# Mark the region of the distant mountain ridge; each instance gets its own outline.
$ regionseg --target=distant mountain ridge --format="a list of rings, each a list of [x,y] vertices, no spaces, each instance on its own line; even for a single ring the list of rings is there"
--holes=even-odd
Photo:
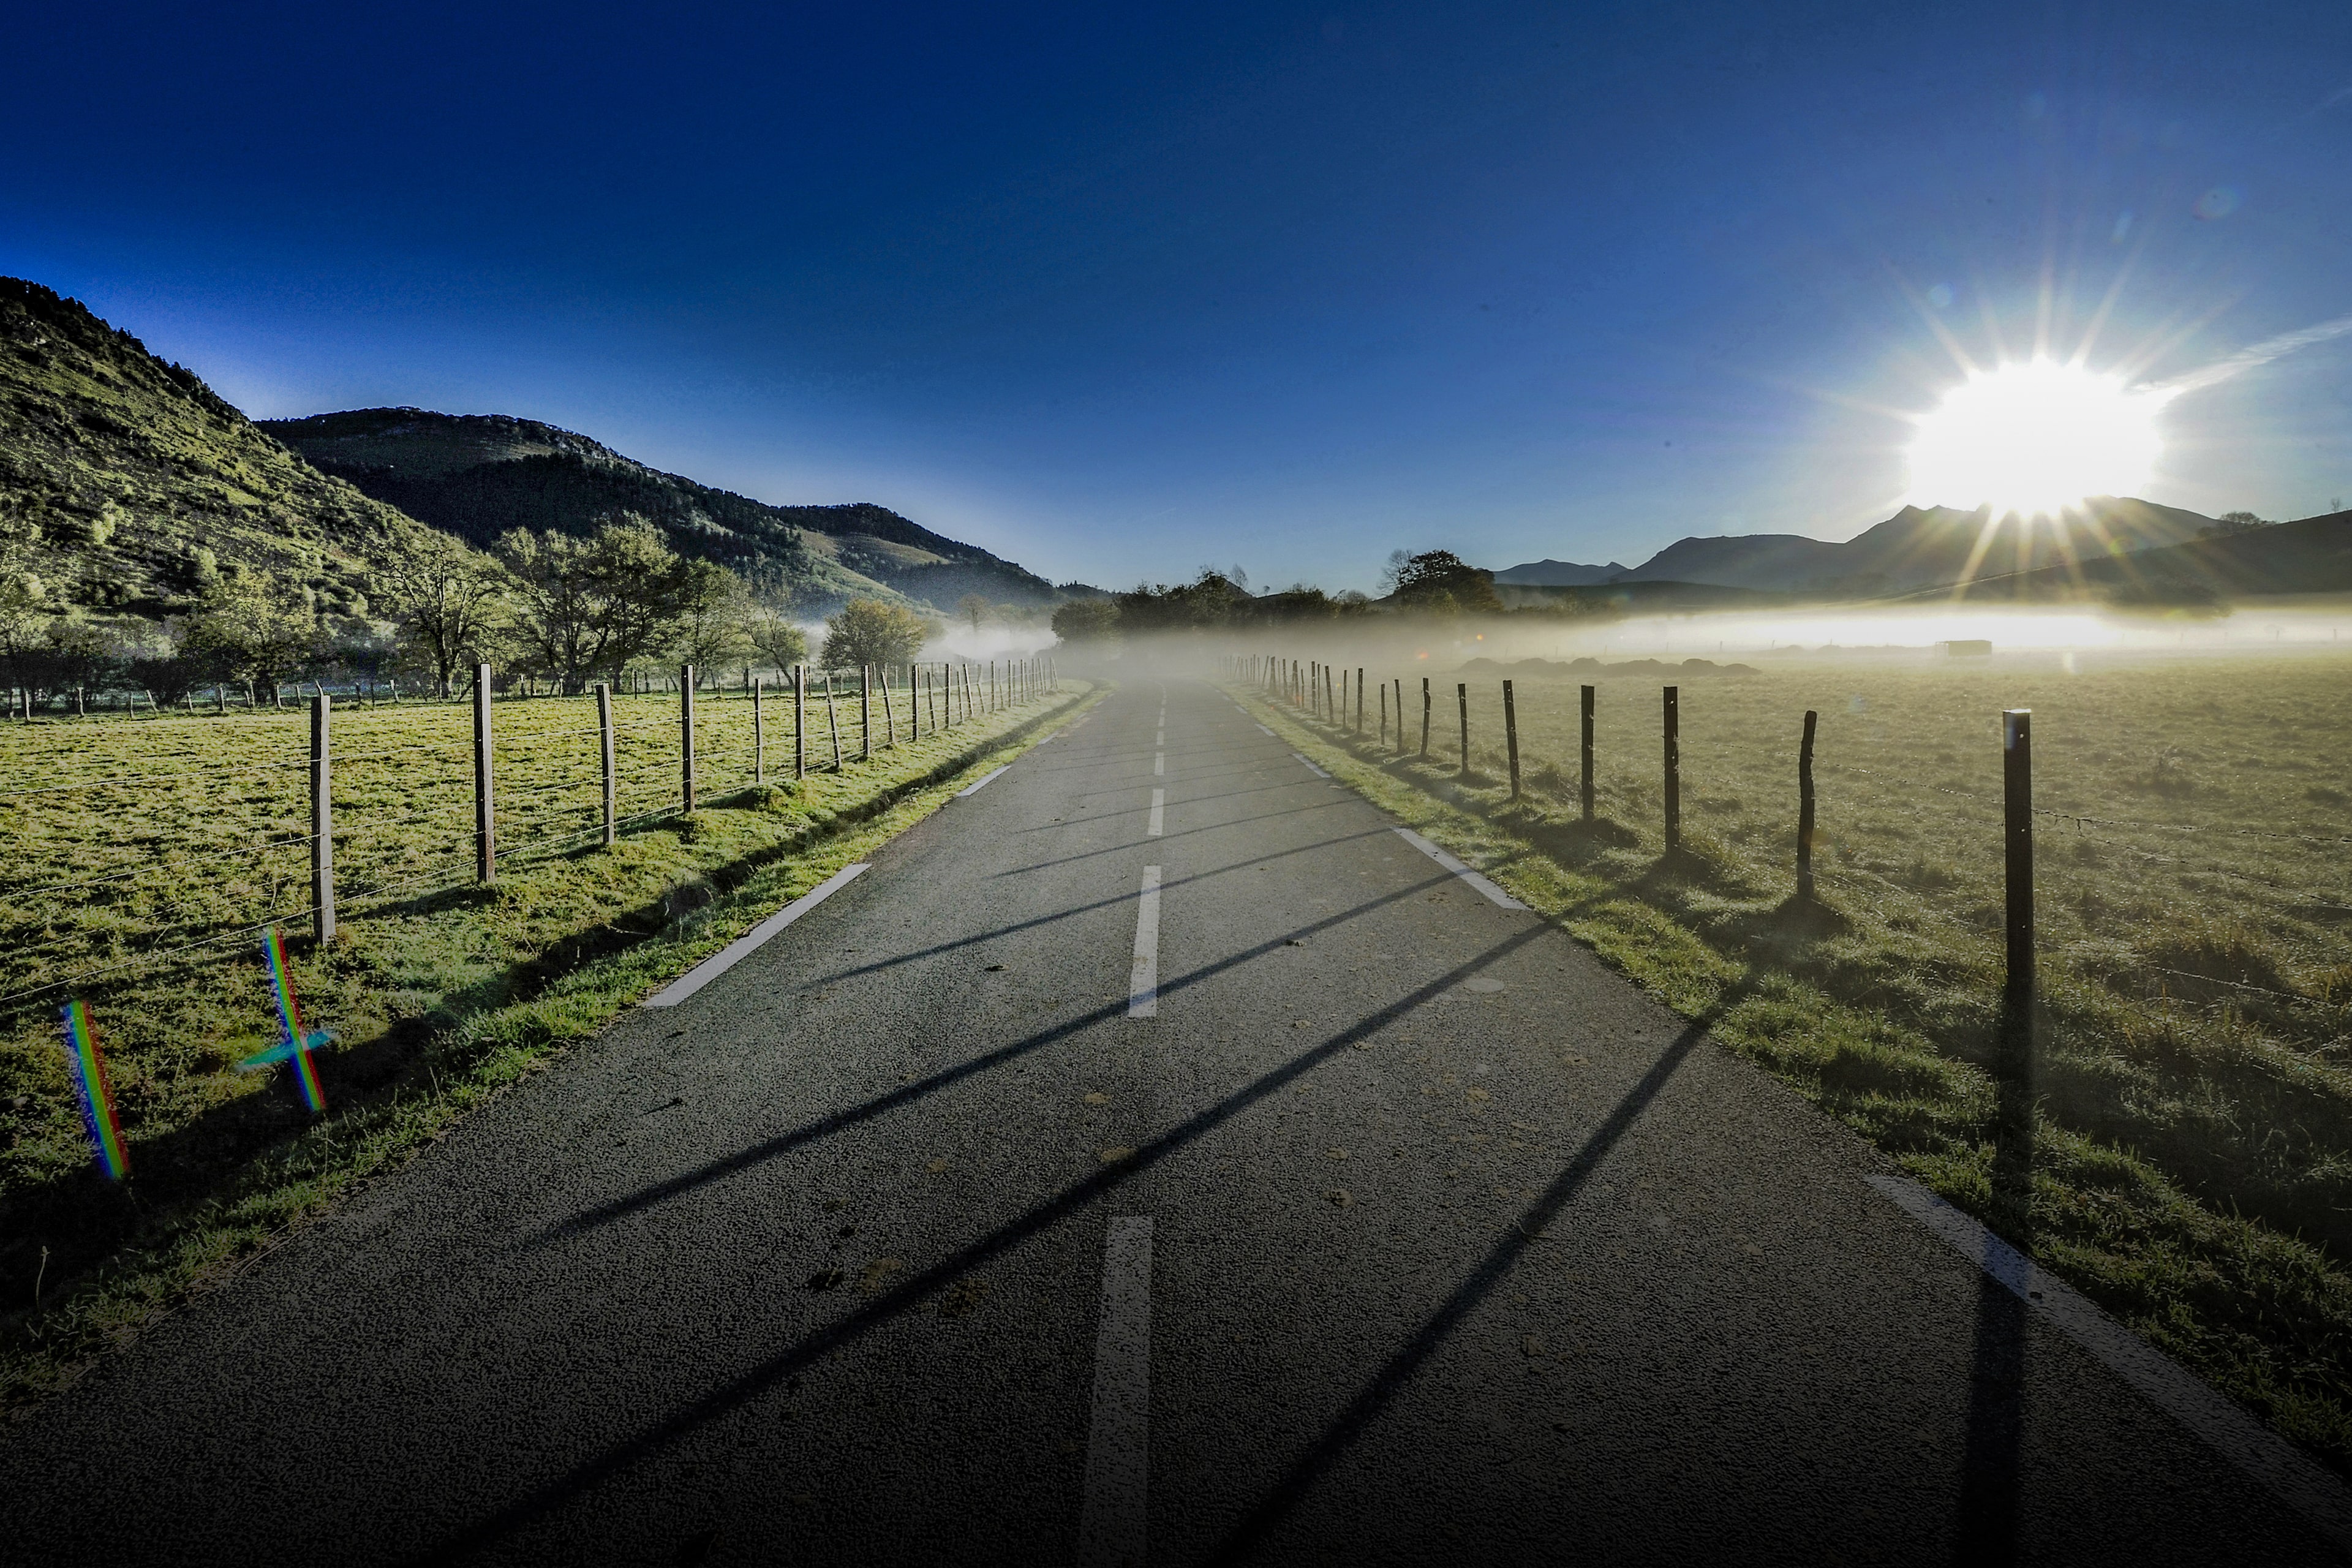
[[[1600,585],[1618,580],[1629,570],[1614,561],[1599,566],[1548,559],[1528,563],[1495,573],[1495,583],[1499,585],[1537,587]]]
[[[2056,521],[1991,517],[1989,510],[1907,507],[1851,540],[1836,543],[1788,533],[1683,538],[1636,567],[1587,581],[1598,584],[1677,583],[1846,597],[1872,597],[2189,544],[2214,525],[2212,518],[2131,498],[2094,498]],[[1538,575],[1549,570],[1601,571],[1541,561],[1497,572],[1496,584],[1572,583],[1569,577]]]
[[[968,593],[1014,605],[1052,604],[1059,595],[1049,582],[979,547],[953,541],[875,503],[776,506],[649,468],[576,432],[510,415],[446,415],[412,407],[356,410],[260,423],[260,427],[303,455],[313,466],[420,520],[486,547],[511,528],[585,533],[602,518],[623,511],[639,514],[665,532],[682,553],[716,560],[764,583],[788,584],[814,608],[879,590],[947,608]]]
[[[2237,596],[2352,592],[2352,510],[2208,537],[2129,554],[1976,579],[1958,591],[1958,596],[1972,599],[2044,601],[2095,594],[2116,605],[2189,605]]]

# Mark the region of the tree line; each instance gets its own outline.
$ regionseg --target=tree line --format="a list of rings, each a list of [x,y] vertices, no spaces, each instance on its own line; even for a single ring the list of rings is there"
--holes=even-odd
[[[625,512],[603,519],[588,535],[511,530],[486,554],[440,533],[424,535],[378,571],[365,610],[335,626],[314,591],[259,571],[222,567],[199,552],[194,595],[186,611],[133,635],[54,612],[40,579],[24,568],[37,531],[0,527],[0,683],[26,692],[37,707],[79,691],[127,687],[169,706],[218,685],[271,693],[286,683],[332,676],[373,682],[404,676],[449,697],[484,663],[503,685],[521,677],[570,694],[651,664],[691,664],[707,679],[726,669],[787,668],[810,658],[809,641],[787,588],[772,579],[755,584],[717,562],[682,558],[645,519]],[[825,620],[815,662],[833,669],[908,662],[942,628],[897,604],[859,598]]]
[[[1252,594],[1246,574],[1238,566],[1223,572],[1205,566],[1191,583],[1143,585],[1103,598],[1077,600],[1059,606],[1053,615],[1053,629],[1068,642],[1098,641],[1123,635],[1210,629],[1238,630],[1391,612],[1428,615],[1504,614],[1491,571],[1469,565],[1450,551],[1399,552],[1392,552],[1382,576],[1383,597],[1378,601],[1355,589],[1331,594],[1302,584],[1264,594]]]

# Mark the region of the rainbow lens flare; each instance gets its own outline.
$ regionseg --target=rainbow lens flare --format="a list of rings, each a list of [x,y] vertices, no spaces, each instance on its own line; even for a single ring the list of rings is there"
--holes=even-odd
[[[238,1063],[239,1070],[253,1071],[279,1060],[291,1060],[306,1108],[314,1113],[323,1111],[325,1100],[310,1052],[334,1038],[329,1031],[303,1032],[299,1007],[286,966],[282,947],[275,927],[264,930],[263,947],[284,1032],[283,1043]]]
[[[95,1162],[110,1179],[120,1182],[128,1178],[129,1169],[127,1152],[114,1108],[112,1092],[95,1030],[84,1003],[78,999],[68,1002],[61,1010],[68,1048],[84,1120],[95,1151]]]

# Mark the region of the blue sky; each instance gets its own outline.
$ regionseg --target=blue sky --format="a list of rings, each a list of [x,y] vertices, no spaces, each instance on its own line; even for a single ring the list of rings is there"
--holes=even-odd
[[[2069,353],[2112,294],[2089,361],[2162,378],[2352,310],[2352,7],[2341,5],[1283,5],[1061,8],[439,6],[50,7],[11,25],[11,92],[0,100],[0,268],[75,294],[260,417],[387,404],[524,415],[581,430],[655,465],[775,501],[876,500],[1052,574],[1118,585],[1238,562],[1257,583],[1370,586],[1389,550],[1444,545],[1491,566],[1542,556],[1635,562],[1683,534],[1781,531],[1843,538],[1889,512],[1904,489],[1902,410],[1925,410],[1958,374],[1934,325],[1986,363],[2046,340]],[[2172,404],[2154,500],[2299,517],[2352,492],[2352,336],[2304,349]]]

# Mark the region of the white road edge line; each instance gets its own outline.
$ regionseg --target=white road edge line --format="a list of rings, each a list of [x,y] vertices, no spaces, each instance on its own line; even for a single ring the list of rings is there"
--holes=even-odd
[[[1149,1216],[1117,1216],[1108,1222],[1077,1560],[1083,1568],[1139,1568],[1146,1562],[1148,1510],[1150,1306],[1152,1221]]]
[[[1141,879],[1137,931],[1132,961],[1129,1015],[1130,1018],[1155,1017],[1157,1011],[1157,953],[1159,936],[1161,868],[1156,865],[1144,868]]]
[[[1294,757],[1307,766],[1310,772],[1319,778],[1328,779],[1331,775],[1300,753],[1293,752]]]
[[[1261,723],[1255,725],[1263,733],[1270,737],[1274,735],[1275,731]]]
[[[1916,1183],[1889,1174],[1870,1173],[1865,1181],[2109,1368],[2126,1384],[2252,1478],[2268,1488],[2340,1548],[2352,1548],[2352,1489],[2209,1385],[2106,1316],[2099,1308],[1978,1222]]]
[[[1421,835],[1399,826],[1393,829],[1410,844],[1447,870],[1469,884],[1497,907],[1512,910],[1523,910],[1528,907],[1510,896],[1496,884]]]
[[[869,868],[870,863],[851,863],[753,928],[745,934],[642,1002],[641,1006],[667,1008],[683,1002]]]
[[[1162,837],[1165,797],[1165,789],[1153,789],[1147,832],[1148,837]]]
[[[991,771],[969,785],[956,792],[958,798],[968,796],[979,791],[1009,769],[1012,764],[1007,763]]]

